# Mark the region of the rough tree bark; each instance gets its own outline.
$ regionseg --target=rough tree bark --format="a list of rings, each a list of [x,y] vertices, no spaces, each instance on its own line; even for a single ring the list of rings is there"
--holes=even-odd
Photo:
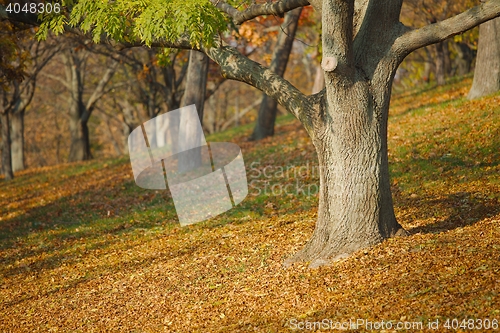
[[[280,76],[284,75],[295,36],[298,25],[299,18],[302,11],[302,6],[289,12],[285,15],[285,19],[281,27],[273,53],[271,63],[269,69],[273,71]],[[275,99],[263,93],[263,98],[258,113],[257,121],[252,134],[249,139],[252,140],[259,140],[274,135],[274,129],[278,103]]]
[[[472,99],[479,98],[486,95],[491,94],[500,90],[500,18],[495,19],[480,25],[479,30],[479,38],[477,55],[473,83],[468,95],[468,99]]]

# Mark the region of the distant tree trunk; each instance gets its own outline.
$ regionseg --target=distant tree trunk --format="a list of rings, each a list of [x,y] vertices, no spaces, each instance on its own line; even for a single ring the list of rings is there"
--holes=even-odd
[[[430,76],[432,72],[433,66],[434,68],[434,63],[431,52],[430,53],[429,47],[426,47],[422,49],[425,51],[426,56],[424,66],[423,80],[427,83],[431,82],[430,81]]]
[[[14,176],[12,168],[11,147],[9,123],[9,113],[6,109],[6,111],[0,113],[0,117],[2,133],[1,138],[2,136],[2,173],[4,174],[5,180],[11,180]]]
[[[208,70],[208,58],[205,54],[194,50],[190,51],[189,63],[187,73],[185,90],[181,104],[182,107],[188,106],[194,104],[196,107],[198,119],[191,119],[191,113],[187,112],[181,113],[180,118],[179,138],[178,143],[180,152],[188,150],[190,151],[179,155],[178,166],[180,171],[188,171],[200,165],[201,163],[201,151],[200,144],[203,133],[198,125],[203,123],[204,107]]]
[[[89,160],[92,156],[90,149],[90,141],[88,128],[87,121],[82,120],[80,116],[76,113],[70,113],[69,126],[70,124],[70,132],[71,140],[70,151],[68,159],[69,162]]]
[[[478,50],[474,75],[473,83],[468,95],[468,99],[478,98],[495,92],[500,90],[500,17],[479,25],[479,35]]]
[[[24,158],[24,114],[25,114],[24,110],[19,110],[12,113],[10,119],[10,126],[11,124],[10,133],[11,142],[12,164],[12,168],[14,172],[20,171],[25,169]]]
[[[281,27],[271,61],[270,70],[274,72],[280,76],[284,75],[296,32],[300,15],[302,11],[302,7],[301,7],[286,13],[284,22]],[[250,140],[259,140],[274,135],[274,128],[277,111],[277,102],[272,98],[264,94],[263,95],[263,99],[259,110],[257,122]]]
[[[12,106],[9,111],[9,122],[10,138],[12,166],[13,172],[21,171],[25,169],[24,160],[24,117],[26,108],[30,103],[34,93],[35,83],[34,76],[31,82],[27,83],[28,85],[24,87],[27,88],[25,93],[21,93],[19,82],[14,82],[14,93],[12,97]]]
[[[446,39],[443,43],[443,52],[444,60],[443,58],[444,63],[444,67],[445,77],[449,77],[451,76],[452,68],[450,53],[449,46],[449,41],[447,40]]]
[[[65,83],[70,93],[68,100],[69,110],[69,122],[71,143],[68,161],[71,162],[88,160],[92,158],[88,125],[88,121],[94,109],[97,102],[105,93],[105,87],[111,79],[115,72],[118,62],[113,62],[104,73],[88,100],[85,104],[83,99],[84,83],[84,64],[86,60],[86,55],[82,56],[78,55],[76,50],[69,49],[63,56],[63,61],[65,65],[66,79]]]
[[[445,83],[445,60],[444,45],[442,45],[446,42],[441,42],[436,44],[435,49],[436,47],[436,59],[435,63],[436,69],[435,75],[436,73],[436,81],[438,85],[444,85]]]
[[[65,60],[67,80],[70,91],[70,97],[68,98],[69,108],[69,116],[70,138],[71,142],[68,160],[70,162],[88,160],[92,158],[90,151],[90,145],[87,122],[83,117],[86,111],[83,99],[84,82],[83,81],[83,64],[84,60],[80,59],[75,53],[75,51],[71,50],[65,54]]]
[[[466,75],[470,72],[472,63],[474,56],[473,52],[470,48],[466,43],[454,43],[454,48],[457,55],[455,59],[455,63],[457,68],[456,74],[460,76]]]

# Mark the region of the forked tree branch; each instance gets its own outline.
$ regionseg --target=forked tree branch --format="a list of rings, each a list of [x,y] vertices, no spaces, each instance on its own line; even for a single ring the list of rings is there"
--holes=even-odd
[[[397,54],[401,54],[405,56],[415,50],[422,47],[439,42],[468,30],[489,20],[500,16],[500,0],[489,0],[462,13],[440,22],[428,25],[418,29],[410,30],[404,33],[396,39],[392,48]]]
[[[239,25],[256,17],[263,15],[274,15],[282,17],[287,12],[299,7],[306,6],[310,4],[308,0],[283,0],[261,4],[253,4],[244,10],[240,11],[232,6],[223,1],[211,0],[212,3],[232,18],[235,24]]]

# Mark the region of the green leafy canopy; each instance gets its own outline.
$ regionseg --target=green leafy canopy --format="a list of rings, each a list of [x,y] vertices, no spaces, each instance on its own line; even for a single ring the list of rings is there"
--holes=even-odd
[[[94,42],[100,42],[104,36],[120,42],[135,42],[139,41],[149,46],[154,42],[159,41],[173,42],[182,37],[188,38],[192,46],[210,45],[218,34],[228,29],[228,19],[208,0],[82,0],[78,1],[68,0],[61,1],[62,9],[60,13],[42,14],[40,18],[42,22],[37,35],[38,39],[45,39],[49,31],[59,34],[65,31],[65,26],[77,27],[85,33],[91,33]]]

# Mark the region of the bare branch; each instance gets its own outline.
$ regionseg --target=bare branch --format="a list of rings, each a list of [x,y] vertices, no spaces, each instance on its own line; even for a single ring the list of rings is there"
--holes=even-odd
[[[442,41],[448,38],[461,33],[489,20],[500,16],[500,0],[489,0],[462,13],[440,22],[428,25],[421,28],[407,31],[398,37],[395,41],[392,50],[398,54],[406,55],[419,48]]]
[[[112,65],[107,69],[100,81],[87,102],[86,109],[86,114],[82,116],[83,120],[88,120],[97,102],[106,92],[105,87],[111,79],[115,72],[118,65],[118,62],[113,61]]]
[[[227,120],[220,126],[219,130],[222,131],[226,130],[231,124],[235,123],[237,119],[243,116],[247,113],[253,110],[257,106],[261,104],[263,99],[262,98],[255,101],[250,105],[240,111],[228,120]]]
[[[239,25],[256,17],[263,15],[275,15],[281,17],[287,12],[296,8],[310,5],[309,0],[283,0],[261,4],[254,4],[242,11],[240,11],[223,1],[211,0],[213,4],[231,17],[236,25]]]
[[[67,81],[58,76],[43,72],[41,72],[40,75],[44,76],[51,79],[55,80],[62,84],[68,89],[70,89],[70,85],[67,82]]]

